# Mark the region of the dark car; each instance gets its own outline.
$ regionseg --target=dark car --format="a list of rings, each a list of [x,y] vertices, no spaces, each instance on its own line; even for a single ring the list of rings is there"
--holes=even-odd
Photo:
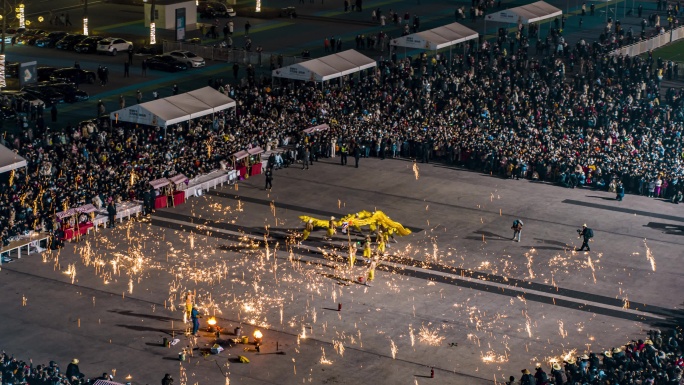
[[[16,119],[16,113],[11,107],[5,106],[0,106],[0,119],[5,120]]]
[[[46,36],[48,33],[43,30],[26,30],[21,36],[16,39],[16,44],[21,45],[35,45],[35,42],[39,39]]]
[[[78,89],[75,84],[71,83],[48,83],[46,84],[40,84],[40,87],[51,88],[64,96],[64,101],[68,103],[84,102],[90,98],[87,92]]]
[[[66,82],[78,84],[85,83],[91,84],[95,82],[96,78],[96,74],[91,71],[75,68],[62,68],[54,71],[50,77],[50,80],[54,82]]]
[[[21,91],[34,96],[45,102],[46,105],[49,106],[65,102],[65,98],[63,94],[51,88],[38,86],[30,86],[24,87]]]
[[[167,55],[157,55],[146,59],[147,67],[150,69],[172,72],[187,70],[187,65],[178,61],[171,56]]]
[[[35,41],[35,46],[40,47],[46,47],[51,48],[55,47],[56,43],[66,36],[68,33],[61,31],[55,31],[49,33],[43,37],[40,38]]]
[[[97,36],[90,36],[85,39],[79,43],[74,46],[74,51],[81,53],[92,53],[96,52],[99,41],[103,40],[105,37]]]
[[[75,45],[85,40],[88,36],[81,34],[68,34],[57,42],[55,46],[57,49],[70,50],[74,49]]]
[[[36,70],[37,76],[37,80],[40,82],[45,81],[49,81],[51,76],[53,72],[57,70],[57,68],[53,67],[38,67]]]

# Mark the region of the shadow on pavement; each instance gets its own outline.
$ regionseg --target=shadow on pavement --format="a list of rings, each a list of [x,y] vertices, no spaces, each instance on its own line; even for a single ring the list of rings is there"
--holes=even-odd
[[[644,226],[650,228],[663,231],[663,233],[673,235],[684,235],[684,226],[672,224],[654,222],[650,222]]]
[[[107,310],[110,312],[119,314],[127,316],[146,318],[152,319],[160,321],[174,321],[175,319],[170,317],[153,315],[148,314],[136,313],[126,310]]]

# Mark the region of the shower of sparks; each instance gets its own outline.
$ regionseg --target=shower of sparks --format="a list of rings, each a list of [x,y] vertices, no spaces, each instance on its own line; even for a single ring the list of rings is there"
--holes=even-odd
[[[27,304],[27,297],[24,295],[22,295],[22,305],[24,308]]]
[[[326,358],[325,349],[322,347],[321,346],[322,354],[319,363],[326,365],[332,365],[333,363],[334,362]]]
[[[437,330],[431,330],[424,325],[422,325],[419,332],[418,337],[419,337],[419,341],[433,346],[437,346],[441,345],[445,337],[439,335]]]
[[[336,351],[340,356],[344,356],[345,347],[342,341],[334,340],[332,340],[334,348]]]
[[[185,369],[181,363],[179,367],[180,373],[179,375],[180,385],[187,385],[187,374]]]
[[[526,319],[525,328],[529,338],[532,338],[532,329],[531,320],[526,311],[524,314]]]
[[[496,354],[496,353],[492,351],[488,351],[487,353],[483,354],[481,354],[481,358],[483,362],[488,363],[504,363],[508,361],[508,357],[505,355]]]
[[[392,340],[390,340],[390,349],[392,356],[393,359],[396,359],[396,355],[398,351],[398,349],[394,341]]]
[[[648,261],[649,261],[651,265],[652,271],[656,272],[656,262],[654,257],[651,251],[646,242],[646,239],[644,239],[644,244],[646,251],[646,257]]]
[[[568,336],[568,332],[564,329],[564,324],[562,320],[558,320],[559,329],[559,333],[562,338],[566,338]]]
[[[129,294],[133,294],[133,288],[134,286],[133,279],[132,276],[129,280],[128,285],[128,292]]]
[[[416,180],[420,179],[419,178],[419,169],[417,164],[414,160],[413,166],[413,170],[415,177]]]
[[[594,283],[596,283],[597,282],[595,273],[595,269],[594,264],[591,258],[591,256],[587,256],[587,260],[586,264],[591,270]]]
[[[415,339],[414,330],[411,324],[409,324],[409,335],[412,348],[415,344]]]
[[[76,268],[75,264],[69,264],[67,268],[68,269],[64,271],[64,274],[69,275],[71,279],[71,283],[74,284],[76,275]]]
[[[630,304],[629,300],[627,296],[626,295],[623,299],[623,306],[621,306],[625,309],[629,309],[630,308]]]
[[[525,253],[525,257],[527,258],[527,265],[529,274],[529,278],[531,279],[535,278],[535,275],[532,267],[533,261],[533,256],[531,252],[529,253]]]

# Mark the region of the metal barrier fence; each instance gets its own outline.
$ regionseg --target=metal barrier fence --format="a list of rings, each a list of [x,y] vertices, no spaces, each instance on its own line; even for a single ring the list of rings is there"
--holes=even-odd
[[[684,26],[679,27],[668,31],[664,33],[648,39],[626,46],[620,48],[611,52],[610,55],[620,55],[636,56],[661,47],[665,45],[678,40],[684,38]]]
[[[309,59],[297,56],[285,56],[277,53],[263,52],[260,53],[247,51],[243,49],[217,47],[198,44],[193,44],[185,42],[169,41],[164,40],[162,45],[164,53],[176,50],[184,50],[189,51],[205,59],[229,62],[235,62],[265,67],[269,66],[273,69],[290,65],[308,60]]]

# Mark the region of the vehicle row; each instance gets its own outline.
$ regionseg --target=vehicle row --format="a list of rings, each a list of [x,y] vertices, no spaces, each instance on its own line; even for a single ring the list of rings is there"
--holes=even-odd
[[[5,31],[5,44],[26,45],[47,48],[55,48],[63,50],[71,50],[81,53],[96,53],[116,55],[120,52],[127,52],[134,49],[132,42],[122,38],[77,34],[73,34],[62,31],[47,31],[40,29],[30,29],[22,28],[14,29],[10,28]]]

